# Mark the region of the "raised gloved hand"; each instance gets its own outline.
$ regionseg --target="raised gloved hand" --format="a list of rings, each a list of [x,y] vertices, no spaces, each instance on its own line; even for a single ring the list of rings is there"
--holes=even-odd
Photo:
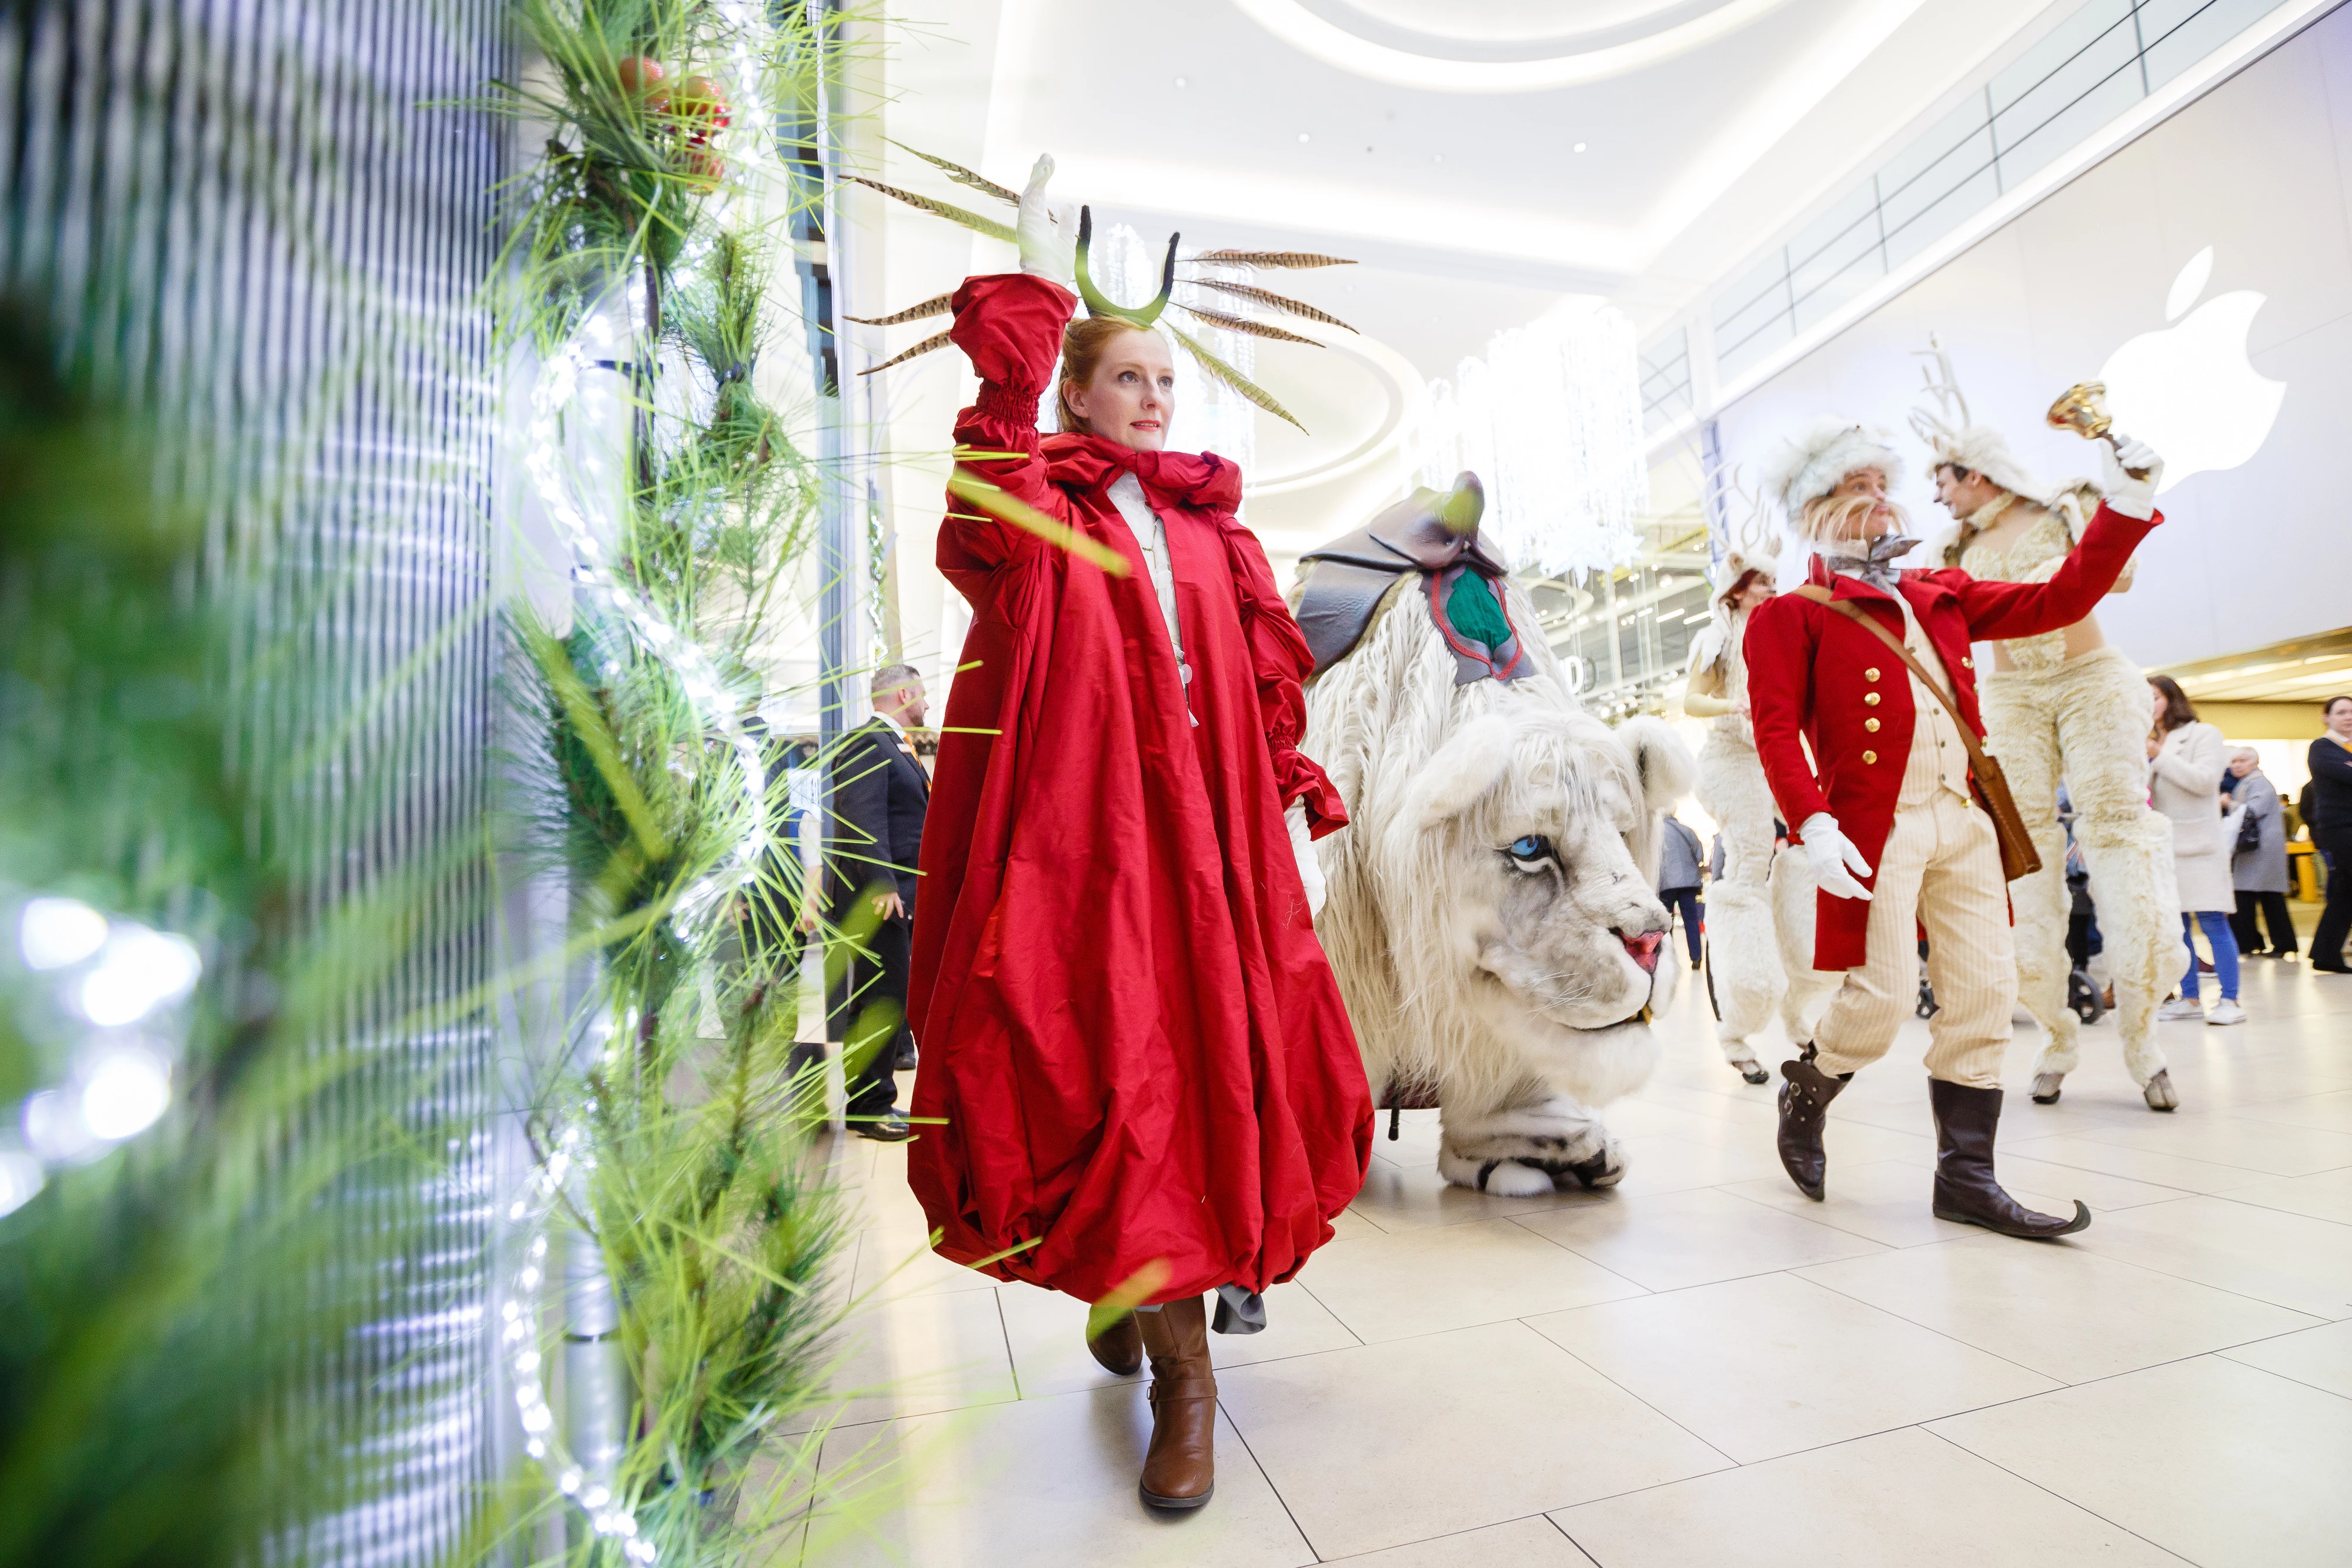
[[[1833,815],[1819,811],[1802,822],[1800,831],[1804,850],[1820,889],[1834,896],[1871,901],[1873,894],[1855,878],[1872,874],[1872,869],[1841,830]]]
[[[1016,229],[1022,272],[1067,287],[1075,276],[1076,214],[1069,204],[1050,203],[1045,191],[1055,167],[1050,153],[1039,156],[1020,201]]]
[[[2145,443],[2117,433],[2108,451],[2108,479],[2105,487],[2106,505],[2118,514],[2146,520],[2154,516],[2156,493],[2165,469],[2162,458]]]
[[[1311,916],[1318,915],[1327,897],[1327,886],[1312,841],[1303,802],[1295,801],[1286,810],[1285,818]]]

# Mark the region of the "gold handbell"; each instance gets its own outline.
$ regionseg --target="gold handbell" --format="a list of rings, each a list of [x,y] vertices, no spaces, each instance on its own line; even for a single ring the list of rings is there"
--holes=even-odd
[[[2114,423],[2104,402],[2107,388],[2104,382],[2095,381],[2071,386],[2052,404],[2045,418],[2052,428],[2071,429],[2086,440],[2106,437]]]
[[[2071,386],[2049,407],[2045,422],[2053,428],[2071,430],[2086,440],[2106,440],[2111,446],[2121,447],[2112,432],[2114,421],[2104,402],[2107,390],[2105,382],[2095,381]],[[2146,470],[2126,467],[2124,471],[2133,478],[2146,478]]]

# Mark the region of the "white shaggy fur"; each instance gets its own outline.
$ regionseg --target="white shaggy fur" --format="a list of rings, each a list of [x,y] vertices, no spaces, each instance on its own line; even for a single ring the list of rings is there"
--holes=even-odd
[[[1719,729],[1708,737],[1700,752],[1698,798],[1701,807],[1716,819],[1725,844],[1725,869],[1707,891],[1707,962],[1714,988],[1719,1045],[1727,1062],[1745,1071],[1759,1068],[1758,1039],[1777,1013],[1792,1046],[1801,1051],[1811,1040],[1818,1003],[1837,988],[1842,976],[1812,968],[1815,883],[1808,862],[1794,847],[1774,852],[1773,803],[1753,747]]]
[[[1890,490],[1901,485],[1905,466],[1893,447],[1891,434],[1881,428],[1861,425],[1834,415],[1816,415],[1799,434],[1786,440],[1764,476],[1765,493],[1780,502],[1788,519],[1789,538],[1801,541],[1801,514],[1807,502],[1832,492],[1845,475],[1859,468],[1874,467],[1882,473]]]
[[[1442,1107],[1441,1170],[1456,1184],[1497,1193],[1544,1188],[1559,1174],[1601,1186],[1622,1175],[1622,1162],[1592,1107],[1625,1094],[1646,1079],[1657,1053],[1642,1009],[1668,1000],[1676,966],[1664,951],[1652,972],[1636,964],[1619,936],[1665,931],[1667,917],[1653,889],[1662,811],[1690,787],[1691,759],[1664,724],[1637,720],[1614,733],[1577,705],[1550,651],[1531,637],[1525,645],[1538,673],[1514,683],[1454,684],[1454,664],[1419,593],[1391,591],[1357,649],[1310,685],[1305,750],[1323,765],[1348,804],[1352,825],[1318,846],[1329,893],[1317,925],[1358,1032],[1371,1084],[1433,1085]],[[1521,870],[1507,847],[1529,835],[1549,839],[1556,856]],[[1506,591],[1517,624],[1535,626],[1533,608],[1515,587]]]
[[[2092,652],[2043,672],[1986,671],[1979,691],[1990,745],[2000,758],[2044,868],[2011,884],[2021,1002],[2042,1027],[2046,1040],[2033,1070],[2037,1074],[2071,1072],[2079,1062],[2080,1021],[2065,1005],[2068,893],[2063,882],[2064,832],[2056,817],[2055,794],[2063,776],[2076,811],[2075,838],[2084,853],[2118,1005],[2114,1019],[2128,1071],[2143,1088],[2168,1064],[2155,1028],[2156,1009],[2186,967],[2168,821],[2147,807],[2144,745],[2145,680],[2138,668],[2111,647]]]

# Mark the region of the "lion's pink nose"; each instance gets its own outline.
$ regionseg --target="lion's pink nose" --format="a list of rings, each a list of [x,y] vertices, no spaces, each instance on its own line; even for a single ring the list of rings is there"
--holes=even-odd
[[[1620,938],[1633,961],[1646,973],[1654,973],[1666,936],[1664,931],[1650,931],[1633,936],[1620,931]]]

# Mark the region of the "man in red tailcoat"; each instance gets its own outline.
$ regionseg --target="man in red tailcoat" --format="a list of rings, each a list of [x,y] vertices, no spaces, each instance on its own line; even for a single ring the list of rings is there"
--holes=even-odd
[[[2138,442],[2117,442],[2118,476],[2075,549],[2045,584],[1980,581],[1958,570],[1899,570],[1892,563],[1913,548],[1886,497],[1901,468],[1883,433],[1825,418],[1792,444],[1773,480],[1795,538],[1811,553],[1809,596],[1785,593],[1753,612],[1744,644],[1757,750],[1783,820],[1796,827],[1819,883],[1815,967],[1845,974],[1802,1059],[1784,1062],[1778,1144],[1783,1166],[1807,1197],[1823,1197],[1825,1110],[1857,1070],[1885,1055],[1916,997],[1915,932],[1924,928],[1937,1003],[1926,1061],[1939,1145],[1932,1206],[1936,1217],[2032,1239],[2085,1228],[2091,1215],[2078,1199],[2071,1219],[2040,1214],[2017,1204],[1995,1180],[1992,1155],[2002,1095],[1999,1081],[2018,984],[2000,846],[1958,725],[1982,738],[1970,643],[2034,635],[2074,624],[2108,591],[2140,539],[2161,520],[2153,505],[2162,463]],[[1957,716],[1894,649],[1840,606],[1883,628],[1957,709]]]

